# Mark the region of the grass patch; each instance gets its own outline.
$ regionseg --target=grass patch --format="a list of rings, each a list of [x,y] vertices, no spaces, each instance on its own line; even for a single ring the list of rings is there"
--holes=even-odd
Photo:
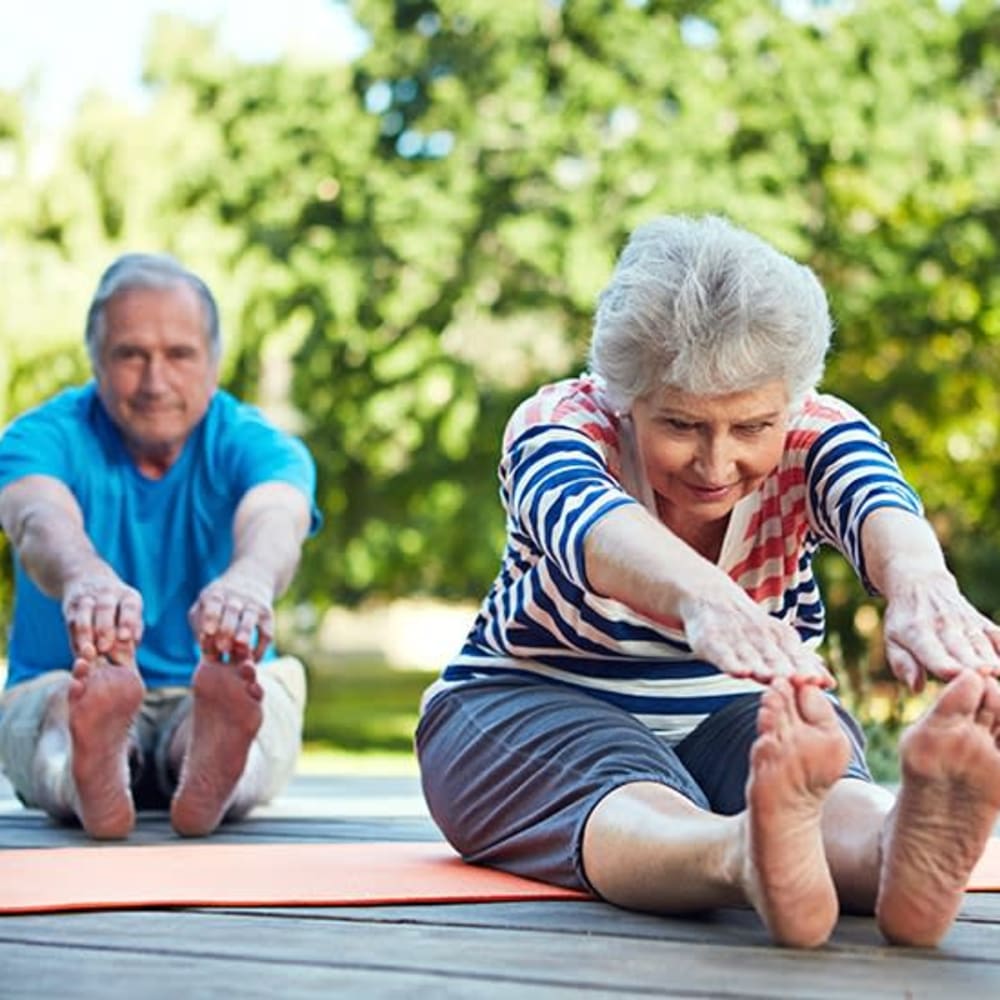
[[[413,734],[417,723],[421,695],[437,674],[429,671],[393,669],[378,662],[355,661],[342,663],[309,664],[309,695],[305,712],[304,740],[314,756],[322,750],[382,755],[412,755]]]
[[[326,744],[306,743],[296,765],[296,774],[302,775],[369,776],[411,777],[419,774],[416,758],[411,750],[397,752],[381,751],[352,751],[337,749]]]

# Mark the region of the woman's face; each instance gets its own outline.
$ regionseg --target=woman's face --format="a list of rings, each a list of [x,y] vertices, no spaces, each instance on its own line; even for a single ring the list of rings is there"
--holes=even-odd
[[[710,524],[726,518],[738,501],[752,492],[777,466],[782,455],[789,414],[789,401],[785,381],[778,379],[751,390],[708,396],[694,395],[667,387],[635,401],[631,411],[641,458],[648,479],[657,496],[657,506],[661,517],[670,528]]]

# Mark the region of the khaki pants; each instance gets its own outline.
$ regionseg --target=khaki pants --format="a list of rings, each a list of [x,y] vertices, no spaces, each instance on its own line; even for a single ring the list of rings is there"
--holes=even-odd
[[[69,735],[43,730],[50,699],[69,682],[69,671],[55,669],[9,689],[0,696],[0,765],[24,805],[42,808],[60,820],[74,818],[75,790],[71,775]],[[276,796],[291,777],[300,749],[306,690],[304,666],[290,655],[258,666],[258,681],[264,690],[262,723],[250,749],[244,774],[237,786],[226,818],[237,818]],[[189,688],[173,687],[147,691],[130,736],[129,763],[133,795],[138,809],[167,808],[176,788],[178,776],[167,755],[175,731],[191,711],[193,700]]]

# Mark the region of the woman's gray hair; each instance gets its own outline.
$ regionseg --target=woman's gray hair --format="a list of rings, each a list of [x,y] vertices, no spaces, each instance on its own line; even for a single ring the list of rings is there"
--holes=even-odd
[[[825,294],[812,269],[793,261],[760,238],[715,215],[702,217],[664,216],[653,219],[634,230],[620,256],[610,283],[599,297],[590,352],[590,369],[604,381],[613,406],[625,413],[637,399],[667,385],[695,395],[718,395],[752,389],[777,378],[783,379],[794,403],[820,382],[833,327]]]
[[[87,313],[85,332],[85,342],[92,367],[96,370],[99,366],[100,352],[106,332],[105,310],[108,303],[115,295],[131,289],[168,289],[184,286],[190,287],[198,296],[203,306],[205,321],[205,331],[211,356],[216,362],[221,354],[221,334],[217,304],[207,284],[199,277],[182,266],[175,258],[166,254],[127,253],[118,257],[103,273]]]

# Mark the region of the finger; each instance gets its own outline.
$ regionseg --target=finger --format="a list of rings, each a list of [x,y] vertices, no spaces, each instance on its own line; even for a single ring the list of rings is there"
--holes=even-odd
[[[984,625],[984,633],[993,648],[995,654],[1000,658],[1000,627],[988,619]]]
[[[937,633],[942,645],[946,651],[957,663],[969,665],[993,661],[996,657],[992,645],[978,624],[961,621],[951,621],[939,629]]]
[[[792,681],[804,677],[825,687],[832,685],[833,677],[827,673],[822,660],[816,653],[804,646],[797,632],[779,623],[780,627],[762,637],[762,641],[758,645],[758,653],[771,670],[773,677],[786,677]]]
[[[222,593],[210,591],[202,594],[195,606],[194,612],[198,620],[198,632],[207,636],[213,636],[218,632],[225,605],[225,597]]]
[[[232,636],[233,649],[248,655],[258,619],[258,611],[255,607],[249,606],[239,614]]]
[[[722,672],[741,679],[750,678],[768,684],[774,677],[774,673],[749,646],[745,645],[735,648],[731,644],[712,640],[699,645],[694,651],[697,655],[713,665]]]
[[[223,653],[218,649],[214,635],[199,634],[198,639],[198,646],[204,656],[213,659],[220,659]]]
[[[792,678],[793,683],[814,685],[825,690],[836,687],[836,678],[818,656],[804,661]]]
[[[97,655],[98,651],[95,644],[92,630],[87,626],[74,625],[70,627],[70,636],[72,651],[78,656],[90,660],[94,659]]]
[[[97,649],[93,626],[94,607],[95,603],[92,597],[86,595],[78,598],[71,602],[67,610],[66,619],[73,648],[81,656],[91,659],[97,655]]]
[[[213,637],[217,649],[222,653],[229,653],[233,648],[235,635],[242,611],[242,605],[231,598],[222,608],[217,620],[217,625]]]
[[[887,645],[886,655],[888,663],[894,676],[908,687],[913,693],[920,693],[925,686],[926,674],[918,661],[906,650],[899,646],[894,646],[890,649]]]
[[[143,632],[143,621],[142,616],[143,606],[142,599],[138,592],[133,590],[128,590],[119,602],[117,618],[117,636],[120,641],[132,641],[138,644]]]
[[[261,615],[257,625],[257,639],[254,650],[254,659],[259,661],[262,657],[273,640],[273,616],[270,609],[266,609]]]
[[[950,680],[963,670],[966,665],[963,661],[954,657],[945,646],[937,630],[925,626],[918,629],[914,629],[904,636],[893,637],[887,644],[887,652],[892,648],[907,652],[923,672],[945,680]]]
[[[93,616],[95,643],[99,652],[106,653],[112,649],[115,641],[115,622],[117,607],[117,601],[115,596],[110,590],[104,590],[99,593],[94,605]]]

